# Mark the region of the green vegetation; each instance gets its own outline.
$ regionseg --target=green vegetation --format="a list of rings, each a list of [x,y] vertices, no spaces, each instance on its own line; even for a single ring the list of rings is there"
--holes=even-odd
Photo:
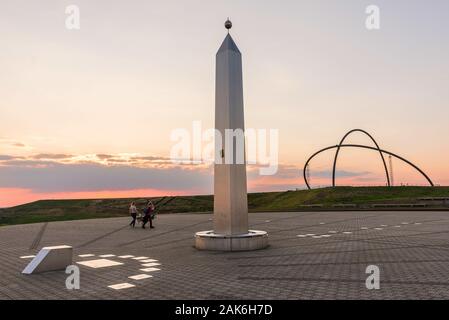
[[[403,204],[421,204],[420,198],[427,197],[449,197],[449,187],[338,187],[332,188],[280,192],[258,193],[249,194],[248,199],[249,211],[254,212],[275,211],[342,210],[337,206],[349,205],[358,210],[370,210],[374,204],[387,204],[393,206]],[[0,210],[0,225],[8,225],[40,222],[128,216],[128,207],[131,201],[135,201],[140,209],[144,206],[148,198],[137,199],[108,199],[86,200],[43,200],[15,207]],[[151,198],[156,205],[158,213],[209,212],[213,211],[213,196],[184,196]],[[430,209],[449,209],[449,207],[436,203],[435,205],[430,204]],[[318,206],[315,208],[309,206]]]

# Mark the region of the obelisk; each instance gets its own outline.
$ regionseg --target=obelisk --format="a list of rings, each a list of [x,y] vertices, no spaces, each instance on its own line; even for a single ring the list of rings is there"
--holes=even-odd
[[[248,219],[246,165],[244,161],[238,161],[237,154],[244,154],[244,144],[238,144],[236,138],[232,141],[226,141],[226,129],[235,131],[239,129],[244,131],[243,89],[242,72],[242,56],[231,35],[228,33],[216,55],[215,115],[215,128],[220,134],[221,141],[216,141],[215,148],[222,148],[219,155],[222,163],[214,163],[214,229],[215,233],[232,235],[248,233]],[[225,25],[229,30],[232,25],[228,20]],[[242,150],[236,150],[239,146]],[[229,152],[233,153],[226,157]]]
[[[227,19],[225,26],[228,32],[216,55],[215,113],[215,128],[217,132],[215,145],[217,157],[214,166],[214,231],[198,232],[195,236],[195,245],[198,249],[232,251],[251,250],[265,248],[268,244],[267,232],[261,231],[248,230],[247,180],[246,175],[245,147],[244,140],[238,132],[244,132],[243,84],[242,75],[242,55],[229,32],[233,24]]]

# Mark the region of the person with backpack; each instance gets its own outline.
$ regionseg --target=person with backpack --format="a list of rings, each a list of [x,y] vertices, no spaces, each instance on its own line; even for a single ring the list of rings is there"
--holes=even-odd
[[[144,214],[142,228],[145,229],[145,225],[149,222],[150,222],[150,228],[154,228],[152,221],[154,218],[154,214],[155,208],[154,204],[149,200],[147,205],[144,211]]]
[[[134,228],[135,226],[138,211],[136,206],[134,202],[132,202],[129,208],[129,212],[132,218],[132,220],[130,224],[128,224]]]

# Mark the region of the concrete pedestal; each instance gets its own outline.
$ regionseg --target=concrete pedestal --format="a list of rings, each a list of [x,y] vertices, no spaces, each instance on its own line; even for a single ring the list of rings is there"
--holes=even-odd
[[[200,250],[225,251],[245,251],[263,249],[268,246],[268,235],[265,231],[249,230],[248,233],[239,235],[228,235],[218,234],[213,231],[207,231],[197,232],[195,235],[195,247]]]

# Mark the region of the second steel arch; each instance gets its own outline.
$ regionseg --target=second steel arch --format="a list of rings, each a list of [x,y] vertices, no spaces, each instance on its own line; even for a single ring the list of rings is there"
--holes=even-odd
[[[360,132],[364,134],[370,138],[375,145],[379,153],[382,160],[386,176],[387,181],[387,185],[390,186],[390,179],[385,159],[383,155],[382,151],[376,141],[369,133],[364,130],[360,129],[353,129],[346,133],[341,140],[337,148],[335,155],[333,164],[332,177],[332,186],[335,187],[335,182],[336,166],[337,160],[341,147],[346,139],[349,135],[355,132]]]

